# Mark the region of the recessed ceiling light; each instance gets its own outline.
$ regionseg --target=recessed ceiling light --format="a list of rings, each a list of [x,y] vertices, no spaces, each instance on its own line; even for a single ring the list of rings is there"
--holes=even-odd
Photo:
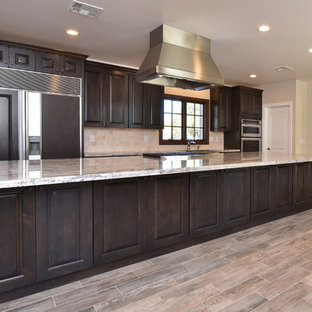
[[[262,32],[266,32],[270,30],[270,26],[266,25],[262,25],[258,27],[258,30]]]
[[[249,77],[252,78],[256,78],[258,76],[255,74],[250,74]]]
[[[73,29],[70,29],[66,30],[66,33],[71,36],[78,36],[79,34],[79,32]]]
[[[311,48],[307,51],[310,53],[312,53],[312,48]]]

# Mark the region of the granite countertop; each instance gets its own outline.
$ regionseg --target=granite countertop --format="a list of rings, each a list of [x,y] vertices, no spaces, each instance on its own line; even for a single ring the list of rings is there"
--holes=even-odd
[[[180,173],[215,170],[245,167],[249,167],[291,163],[308,161],[312,161],[312,155],[307,155],[291,154],[271,152],[263,153],[214,153],[206,155],[194,156],[177,156],[163,157],[159,159],[146,158],[141,156],[90,158],[25,161],[0,161],[0,189],[7,188],[64,183],[113,179]]]

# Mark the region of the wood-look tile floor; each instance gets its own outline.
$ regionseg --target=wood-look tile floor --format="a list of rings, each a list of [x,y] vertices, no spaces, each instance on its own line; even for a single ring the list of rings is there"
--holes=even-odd
[[[108,272],[8,302],[0,304],[0,311],[24,311],[93,312],[97,311],[154,312],[168,311],[173,312],[245,312],[249,311],[260,312],[279,311],[299,312],[312,311],[312,210],[305,212],[259,226],[214,240]]]

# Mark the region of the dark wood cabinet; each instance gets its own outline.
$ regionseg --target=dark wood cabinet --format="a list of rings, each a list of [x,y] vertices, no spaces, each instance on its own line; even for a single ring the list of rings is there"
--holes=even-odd
[[[292,180],[292,166],[287,164],[283,165],[279,165],[275,166],[276,173],[275,182],[275,215],[281,215],[289,213],[292,207],[293,198],[292,197],[292,187],[293,189]]]
[[[274,212],[274,208],[275,200],[274,202],[275,186],[275,171],[273,165],[268,167],[261,167],[251,168],[251,219],[253,222],[262,221],[268,220],[273,217]]]
[[[35,282],[36,278],[35,239],[35,193],[33,188],[25,188],[23,189],[0,190],[0,292],[27,285]]]
[[[18,151],[18,92],[2,89],[0,89],[0,160],[16,160],[19,158]]]
[[[100,264],[119,259],[143,252],[146,248],[146,222],[145,187],[145,182],[142,177],[137,179],[130,179],[102,182],[96,182],[94,186],[94,264]]]
[[[211,118],[210,127],[211,131],[223,131],[227,132],[232,130],[233,115],[231,106],[232,104],[232,88],[228,87],[220,87],[216,88],[212,88],[210,91]]]
[[[197,237],[202,236],[220,231],[222,226],[222,177],[220,171],[211,171],[213,172],[191,173],[190,178],[190,233],[191,237]]]
[[[9,65],[9,50],[8,46],[2,45],[0,45],[0,67],[8,67]]]
[[[36,71],[41,72],[53,74],[59,74],[60,66],[60,59],[59,54],[55,53],[36,52]]]
[[[163,97],[164,91],[163,87],[138,83],[135,79],[135,73],[122,68],[105,65],[87,61],[85,71],[85,126],[101,126],[105,127],[159,129],[163,129]]]
[[[144,98],[145,92],[145,85],[140,83],[136,82],[135,78],[135,74],[129,74],[129,128],[145,128],[148,126],[146,121],[147,113],[148,115],[147,109],[147,105],[145,97]]]
[[[162,129],[163,127],[163,99],[164,91],[163,87],[162,87],[155,85],[151,85],[148,84],[144,85],[144,99],[146,102],[147,107],[146,112],[147,112],[146,123],[146,128],[157,129]]]
[[[312,165],[311,161],[306,163],[297,163],[293,164],[292,173],[293,171],[293,204],[292,208],[296,211],[307,209],[312,207]]]
[[[189,214],[189,176],[181,174],[182,175],[174,175],[151,177],[148,182],[147,203],[147,226],[148,244],[149,248],[155,248],[167,246],[176,243],[184,241],[188,238],[189,228],[188,224]]]
[[[240,225],[246,224],[249,222],[250,210],[250,169],[240,168],[238,169],[226,170],[223,174],[223,186],[222,195],[223,201],[222,206],[224,228],[228,228]]]
[[[10,47],[9,49],[10,55],[10,68],[20,69],[34,71],[35,69],[35,53],[33,50],[14,47]]]
[[[103,119],[106,127],[111,127],[124,128],[128,127],[128,73],[112,70],[105,70],[103,73],[103,90],[102,96],[104,112],[104,117]]]
[[[46,186],[37,188],[36,197],[36,229],[37,251],[37,280],[40,281],[77,271],[90,267],[93,263],[93,236],[92,187],[92,183],[70,184]]]
[[[103,126],[103,118],[104,112],[103,114],[102,95],[102,71],[96,67],[88,66],[85,71],[85,78],[84,82],[85,84],[84,93],[85,91],[84,98],[85,103],[84,107],[85,111],[84,118],[84,122],[86,126]]]
[[[262,90],[257,89],[238,86],[239,87],[235,87],[237,91],[239,94],[240,110],[240,114],[241,118],[260,119],[262,119]]]
[[[82,77],[83,71],[83,59],[79,58],[72,57],[64,55],[60,55],[60,74],[62,75],[76,77]]]

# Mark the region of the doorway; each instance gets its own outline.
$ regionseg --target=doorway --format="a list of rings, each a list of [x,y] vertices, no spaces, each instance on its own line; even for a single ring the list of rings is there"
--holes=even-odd
[[[264,111],[263,116],[263,138],[262,151],[268,151],[266,150],[284,152],[292,153],[292,102],[282,102],[284,103],[265,104],[263,107]]]

